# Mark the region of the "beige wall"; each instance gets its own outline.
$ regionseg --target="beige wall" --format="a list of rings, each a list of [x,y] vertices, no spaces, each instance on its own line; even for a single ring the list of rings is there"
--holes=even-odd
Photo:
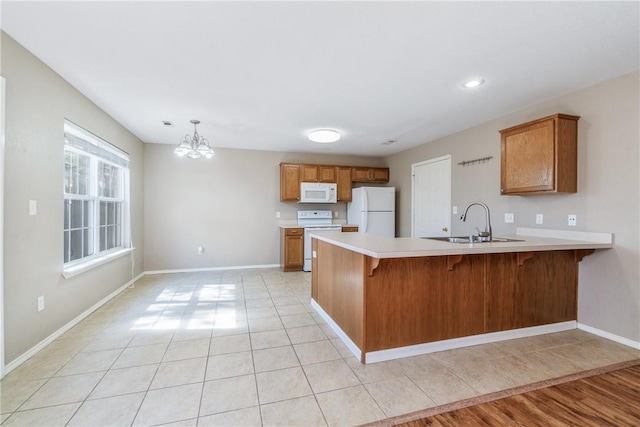
[[[7,35],[2,32],[1,49],[1,75],[6,78],[6,148],[4,210],[4,291],[6,364],[10,362],[59,329],[132,278],[131,257],[124,257],[67,280],[61,277],[63,262],[63,202],[62,191],[64,166],[63,145],[63,119],[69,119],[129,153],[131,157],[131,195],[132,235],[136,243],[134,276],[143,272],[143,145],[140,141]],[[29,200],[37,200],[37,216],[28,216]],[[45,298],[45,311],[37,312],[37,299],[42,294]]]
[[[584,259],[580,265],[579,322],[636,341],[640,341],[640,273],[638,263],[640,256],[640,197],[639,156],[640,128],[639,73],[635,72],[500,118],[490,122],[391,156],[387,160],[392,172],[391,184],[399,188],[398,229],[399,236],[411,236],[411,164],[448,154],[452,154],[452,205],[461,210],[470,202],[478,200],[486,202],[491,209],[494,234],[512,234],[517,226],[615,233],[615,249],[600,251]],[[578,193],[535,196],[500,196],[500,141],[498,130],[556,113],[579,115],[579,162]],[[479,208],[464,224],[459,222],[459,214],[452,216],[452,234],[465,234],[476,225],[485,224]],[[463,167],[456,163],[486,156],[494,156],[488,163]],[[567,227],[567,214],[577,214],[578,227]],[[504,224],[505,212],[515,212],[515,224]],[[535,225],[536,213],[544,213],[544,226]]]
[[[384,166],[384,162],[378,158],[276,152],[217,148],[212,160],[179,158],[173,154],[173,146],[145,143],[145,271],[263,265],[279,264],[280,238],[278,225],[281,220],[295,221],[298,209],[328,209],[339,212],[339,219],[346,219],[346,204],[318,205],[301,205],[296,203],[279,201],[279,162],[303,162],[323,164]],[[204,255],[197,255],[197,246],[204,247]],[[275,216],[278,210],[281,214],[280,220]]]

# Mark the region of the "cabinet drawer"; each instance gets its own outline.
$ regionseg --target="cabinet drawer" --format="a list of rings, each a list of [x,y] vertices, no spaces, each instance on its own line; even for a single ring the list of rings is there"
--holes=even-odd
[[[358,232],[358,226],[343,226],[341,231],[344,232]]]
[[[289,228],[285,229],[285,235],[288,236],[302,236],[304,233],[304,229],[302,228]]]

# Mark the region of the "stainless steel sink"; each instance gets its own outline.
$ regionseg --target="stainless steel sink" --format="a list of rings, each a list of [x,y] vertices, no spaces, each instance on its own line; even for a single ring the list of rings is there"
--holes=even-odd
[[[450,237],[423,237],[427,239],[442,241],[453,243],[459,243],[463,244],[476,243],[504,242],[520,242],[524,240],[497,237],[493,237],[490,242],[484,241],[480,241],[477,236],[462,236]],[[470,240],[470,237],[474,237],[474,240]]]

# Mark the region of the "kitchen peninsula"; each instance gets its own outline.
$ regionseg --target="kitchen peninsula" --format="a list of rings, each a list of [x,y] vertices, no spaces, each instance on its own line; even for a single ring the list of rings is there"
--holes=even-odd
[[[312,304],[362,363],[369,363],[471,345],[576,328],[577,313],[578,266],[581,259],[599,249],[612,248],[612,235],[605,233],[587,233],[529,229],[518,229],[517,241],[463,244],[416,238],[388,238],[359,233],[317,233],[313,235],[312,282]],[[540,237],[552,235],[560,238]]]

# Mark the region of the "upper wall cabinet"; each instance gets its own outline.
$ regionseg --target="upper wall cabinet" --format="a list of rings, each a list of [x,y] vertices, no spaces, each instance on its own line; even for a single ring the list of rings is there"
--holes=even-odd
[[[348,202],[352,200],[352,168],[348,167],[336,166],[337,184],[337,198],[338,202]]]
[[[280,163],[280,187],[281,201],[299,201],[300,197],[300,186],[301,172],[300,174],[301,165],[296,164]]]
[[[280,163],[280,201],[300,201],[300,182],[324,182],[337,183],[337,202],[348,202],[352,200],[352,182],[389,182],[389,168],[344,166],[295,163]]]
[[[335,166],[323,165],[301,164],[301,182],[321,182],[336,183],[336,170]]]
[[[353,182],[389,182],[389,168],[382,168],[360,167],[353,167]]]
[[[499,131],[501,135],[501,195],[518,195],[556,193],[577,193],[577,121],[581,117],[561,114],[557,114]]]

